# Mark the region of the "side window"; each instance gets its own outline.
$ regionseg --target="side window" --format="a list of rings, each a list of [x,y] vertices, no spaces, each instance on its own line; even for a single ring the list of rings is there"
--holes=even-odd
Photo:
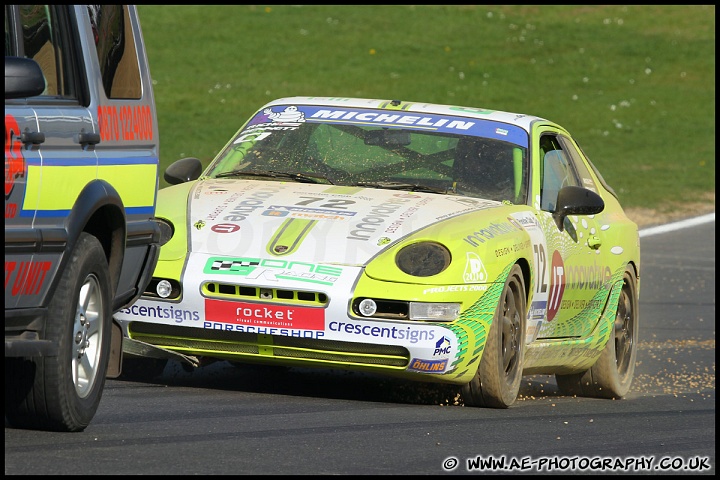
[[[13,35],[14,37],[13,23],[11,22],[12,14],[10,7],[6,5],[5,8],[5,56],[17,56],[13,46]]]
[[[140,73],[133,34],[126,6],[122,5],[87,5],[88,12],[92,26],[96,49],[106,96],[111,99],[140,99],[142,94]]]
[[[579,150],[586,162],[586,166],[590,168],[594,172],[595,176],[602,186],[615,197],[618,198],[616,193],[612,187],[606,182],[602,175],[587,155],[579,145],[577,145]]]
[[[46,89],[43,95],[71,98],[76,98],[72,83],[69,78],[70,71],[65,68],[63,62],[67,55],[66,51],[67,47],[63,42],[64,38],[61,34],[60,22],[52,5],[20,5],[19,10],[19,18],[21,27],[22,49],[18,54],[35,60],[40,66],[46,81]]]
[[[568,138],[561,136],[559,138],[565,150],[569,155],[581,181],[581,186],[593,191],[597,193],[598,191],[596,184],[592,177],[581,153],[573,142]]]
[[[563,149],[555,135],[543,135],[540,140],[540,148],[542,156],[541,205],[541,210],[552,211],[555,209],[559,191],[564,187],[569,185],[580,186],[580,183],[567,152]]]

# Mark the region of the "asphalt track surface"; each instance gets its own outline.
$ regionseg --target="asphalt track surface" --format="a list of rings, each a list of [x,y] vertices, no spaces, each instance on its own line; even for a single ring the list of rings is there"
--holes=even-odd
[[[461,406],[456,388],[425,386],[361,374],[327,371],[232,366],[222,361],[187,373],[176,363],[169,363],[161,377],[151,383],[109,380],[97,415],[83,433],[58,433],[5,429],[5,474],[50,475],[197,475],[448,474],[575,473],[598,474],[715,474],[715,220],[713,215],[641,231],[642,271],[640,301],[640,340],[635,382],[627,399],[603,400],[560,396],[552,376],[534,376],[525,378],[518,401],[507,410],[481,409]],[[492,471],[488,461],[506,463]]]

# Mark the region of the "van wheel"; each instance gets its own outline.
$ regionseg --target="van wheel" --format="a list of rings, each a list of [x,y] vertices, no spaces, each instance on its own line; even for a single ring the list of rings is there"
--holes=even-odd
[[[560,392],[566,395],[571,395],[600,398],[617,399],[625,396],[629,390],[633,379],[636,360],[639,316],[637,286],[633,268],[628,265],[624,275],[622,290],[619,297],[617,310],[610,337],[596,363],[589,369],[582,373],[563,375],[556,374],[556,379]]]
[[[522,376],[525,347],[526,295],[521,268],[516,264],[508,276],[496,310],[477,373],[470,383],[462,387],[462,395],[465,405],[482,407],[507,408],[514,403],[518,395]]]
[[[86,428],[96,413],[103,392],[110,351],[112,308],[111,280],[104,250],[96,237],[82,232],[75,246],[48,308],[44,338],[58,345],[58,355],[54,357],[6,358],[5,379],[6,388],[5,401],[6,424],[12,427],[58,431],[81,431]]]

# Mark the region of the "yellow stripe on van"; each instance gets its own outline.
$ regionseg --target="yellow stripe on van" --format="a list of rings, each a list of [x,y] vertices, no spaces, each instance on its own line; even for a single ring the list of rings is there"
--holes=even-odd
[[[80,193],[87,184],[97,178],[105,180],[117,190],[126,208],[133,207],[145,207],[154,205],[157,174],[157,164],[142,164],[138,165],[78,166],[28,166],[26,193],[23,205],[23,210],[71,210]],[[46,186],[41,188],[41,182]]]
[[[124,206],[129,207],[152,206],[155,201],[155,195],[157,176],[157,164],[141,164],[139,165],[116,165],[100,166],[98,169],[98,177],[107,181],[115,188],[121,196]]]

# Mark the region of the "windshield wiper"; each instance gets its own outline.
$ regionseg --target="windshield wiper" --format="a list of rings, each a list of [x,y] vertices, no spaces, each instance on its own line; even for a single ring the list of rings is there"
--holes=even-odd
[[[405,190],[415,192],[419,192],[440,193],[444,194],[451,190],[451,188],[444,189],[431,187],[424,185],[400,182],[384,181],[378,182],[357,182],[353,184],[356,186],[375,188],[383,188],[401,190]]]
[[[332,184],[334,183],[327,178],[320,175],[312,175],[301,173],[282,172],[269,170],[270,171],[256,171],[235,170],[228,172],[224,172],[216,175],[215,178],[219,178],[241,176],[250,176],[276,178],[286,178],[305,183],[327,183]]]

